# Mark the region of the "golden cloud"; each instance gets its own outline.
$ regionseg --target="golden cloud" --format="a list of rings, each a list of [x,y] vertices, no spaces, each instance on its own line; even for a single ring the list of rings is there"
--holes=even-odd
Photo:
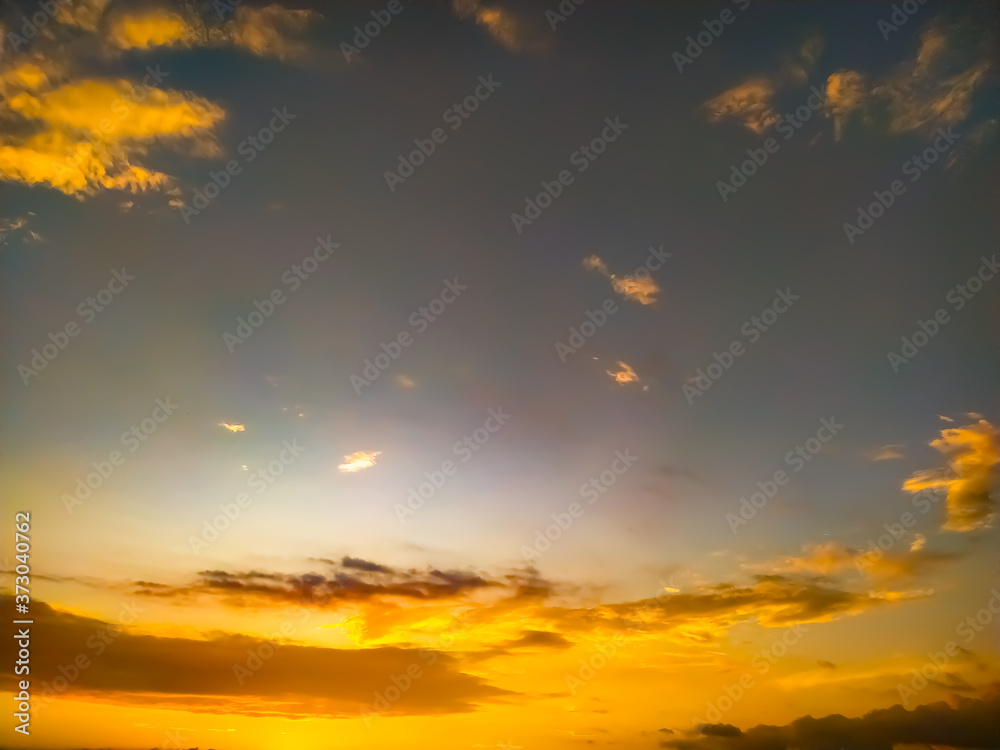
[[[966,532],[990,526],[994,516],[994,504],[992,496],[995,464],[1000,463],[997,429],[985,419],[964,427],[943,429],[940,437],[929,444],[949,458],[948,467],[918,472],[904,482],[903,489],[912,493],[938,488],[945,489],[947,514],[942,528],[949,531]]]
[[[806,37],[795,51],[784,55],[777,69],[772,73],[755,76],[718,95],[702,105],[709,121],[714,122],[731,119],[760,135],[778,121],[779,117],[773,108],[773,101],[777,92],[787,86],[796,87],[804,86],[809,80],[809,76],[823,49],[823,39],[817,35],[811,35]]]
[[[376,456],[380,455],[380,452],[369,452],[359,451],[344,457],[345,463],[339,465],[338,467],[341,472],[355,472],[376,465]]]
[[[839,71],[829,76],[826,89],[826,109],[834,124],[834,140],[841,140],[844,126],[851,113],[863,106],[867,92],[867,86],[864,78],[860,73],[853,71]]]
[[[188,153],[205,158],[222,154],[212,131],[226,116],[221,106],[193,94],[156,88],[162,76],[145,77],[141,86],[122,79],[76,78],[68,75],[74,48],[66,45],[60,27],[73,27],[73,37],[97,35],[108,50],[146,50],[157,47],[236,46],[257,55],[288,59],[301,57],[307,48],[292,38],[320,15],[312,11],[287,9],[277,5],[237,8],[232,19],[220,24],[207,23],[187,4],[181,8],[153,7],[126,10],[105,0],[78,0],[59,4],[51,24],[22,59],[0,68],[0,93],[5,105],[0,111],[0,179],[47,186],[78,196],[109,189],[133,192],[163,190],[176,199],[177,191],[169,176],[135,162],[154,145],[185,148]]]
[[[305,55],[307,48],[305,44],[294,40],[293,36],[304,31],[308,25],[322,16],[312,11],[288,9],[278,5],[269,5],[261,8],[243,6],[237,7],[233,20],[223,26],[224,39],[258,56],[271,56],[284,60],[296,59]]]
[[[123,189],[136,192],[165,187],[170,181],[167,175],[135,166],[129,162],[129,150],[116,144],[72,140],[62,131],[40,133],[23,139],[12,136],[0,137],[0,179],[31,184],[45,184],[67,194],[92,193],[96,188]]]
[[[232,19],[219,25],[207,25],[197,16],[163,8],[120,12],[110,20],[105,38],[108,45],[116,49],[147,49],[159,46],[179,47],[232,45],[262,57],[267,56],[285,60],[301,58],[307,53],[307,46],[294,38],[321,16],[314,11],[290,9],[277,5],[254,7],[244,5],[236,8]]]
[[[133,14],[120,14],[113,19],[107,33],[107,42],[120,49],[146,49],[157,46],[188,46],[198,41],[199,35],[195,28],[180,14],[163,8],[156,8]]]
[[[643,305],[649,305],[656,302],[660,289],[654,280],[650,277],[643,279],[632,277],[619,277],[612,275],[610,279],[614,290],[621,295],[638,302]]]
[[[10,109],[28,119],[39,120],[54,129],[83,131],[88,135],[112,141],[127,139],[144,140],[165,137],[192,137],[208,131],[225,117],[224,110],[205,99],[174,91],[166,91],[154,88],[140,89],[125,80],[112,81],[90,79],[64,85],[47,92],[36,94],[21,92],[9,100]]]
[[[354,644],[364,648],[405,644],[409,646],[433,644],[442,631],[453,628],[455,607],[462,607],[463,628],[445,649],[488,658],[498,655],[529,630],[560,636],[559,641],[585,644],[619,633],[634,641],[661,639],[677,643],[713,643],[722,639],[733,624],[754,620],[763,627],[783,627],[798,623],[823,622],[928,595],[925,590],[852,590],[820,578],[796,578],[772,573],[755,576],[753,583],[704,585],[682,592],[669,586],[656,598],[592,606],[592,602],[575,606],[561,598],[558,604],[549,602],[556,587],[531,570],[492,576],[467,571],[397,570],[353,557],[339,561],[321,560],[334,568],[331,575],[295,575],[202,571],[199,581],[180,587],[138,582],[136,594],[162,600],[194,601],[209,598],[232,608],[284,608],[298,602],[344,615]]]
[[[51,636],[51,648],[38,651],[36,665],[41,674],[57,674],[59,665],[72,664],[80,655],[93,652],[96,633],[114,633],[114,644],[78,673],[62,696],[106,700],[199,712],[233,713],[251,716],[336,717],[357,718],[362,711],[372,709],[372,695],[383,688],[392,675],[404,673],[416,663],[421,667],[420,690],[404,691],[385,713],[393,715],[435,715],[473,711],[483,702],[511,695],[509,691],[489,685],[483,678],[463,672],[458,658],[436,650],[387,647],[360,649],[340,649],[304,645],[295,639],[316,626],[316,612],[306,607],[289,608],[276,642],[248,636],[216,632],[205,638],[170,637],[138,634],[126,626],[55,609],[42,601],[34,601],[32,613],[37,625]],[[255,653],[266,644],[274,651],[265,669],[242,676],[236,666],[246,665],[248,648]],[[123,610],[125,623],[143,609],[133,599]],[[8,691],[15,683],[13,672],[6,673],[0,682]],[[38,697],[44,706],[54,693],[42,690]],[[13,596],[0,597],[5,605],[13,606]]]
[[[895,581],[912,578],[931,569],[935,566],[955,559],[954,555],[935,553],[925,550],[926,538],[917,533],[905,551],[898,551],[894,554],[884,550],[856,550],[832,540],[821,544],[806,546],[799,555],[785,556],[756,565],[748,565],[749,569],[761,571],[766,574],[812,574],[822,576],[832,576],[849,570],[882,582]]]
[[[964,122],[971,114],[974,96],[986,81],[992,69],[992,52],[985,35],[976,40],[977,31],[956,26],[948,27],[936,24],[922,31],[916,56],[887,75],[867,86],[863,75],[856,71],[840,71],[830,76],[827,83],[827,110],[834,121],[836,139],[840,139],[846,120],[857,111],[868,125],[879,124],[892,134],[920,130],[927,132]]]
[[[610,272],[605,262],[595,254],[584,259],[583,266],[586,270],[597,272],[609,279],[615,292],[627,298],[638,302],[643,305],[649,305],[657,301],[660,289],[652,277],[648,275],[644,278],[625,276],[620,277]]]
[[[225,116],[224,110],[211,102],[189,94],[135,85],[126,80],[91,79],[63,82],[66,74],[59,64],[37,55],[33,59],[5,68],[0,75],[0,87],[7,103],[0,117],[7,131],[0,135],[0,179],[26,183],[47,185],[67,194],[90,194],[102,188],[135,192],[168,188],[172,182],[167,175],[133,162],[154,143],[176,146],[186,139],[195,153],[208,154],[219,151],[211,131]]]
[[[616,372],[608,371],[607,372],[617,383],[622,384],[635,383],[639,382],[639,378],[634,370],[629,365],[622,361],[618,361],[617,364],[619,368]]]
[[[217,423],[226,429],[231,432],[241,432],[245,431],[245,425],[241,424]]]

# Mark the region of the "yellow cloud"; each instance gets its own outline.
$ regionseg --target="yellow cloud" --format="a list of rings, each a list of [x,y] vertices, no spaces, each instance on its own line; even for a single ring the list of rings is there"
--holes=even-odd
[[[88,79],[36,95],[23,92],[13,97],[9,103],[10,109],[28,119],[41,120],[51,127],[63,127],[81,130],[111,140],[127,138],[145,139],[168,136],[190,137],[201,131],[207,131],[224,118],[224,110],[209,101],[183,93],[152,88],[139,90],[126,80],[113,81]]]
[[[188,46],[196,42],[199,36],[196,30],[178,13],[160,8],[148,10],[137,14],[122,14],[114,18],[107,33],[107,39],[110,44],[121,49],[146,49],[157,46]]]
[[[226,115],[220,107],[206,100],[180,92],[134,86],[126,80],[87,79],[49,88],[50,77],[36,64],[26,64],[5,72],[2,81],[8,105],[5,120],[17,122],[27,135],[0,134],[0,179],[36,184],[46,184],[67,194],[87,194],[99,189],[115,189],[136,192],[169,187],[170,177],[132,162],[134,157],[145,153],[148,142],[175,143],[180,139],[193,140],[195,153],[211,153],[218,149],[210,131]]]
[[[31,184],[46,184],[67,194],[91,193],[95,188],[116,189],[127,189],[134,192],[163,187],[170,181],[167,175],[137,167],[129,163],[127,150],[113,144],[71,140],[64,132],[55,131],[41,133],[25,139],[16,139],[9,136],[0,140],[0,179]]]
[[[226,429],[231,432],[241,432],[245,431],[245,426],[241,424],[217,423]]]
[[[1000,460],[996,428],[984,419],[976,423],[960,428],[949,428],[941,431],[941,437],[929,444],[949,458],[949,467],[919,472],[904,482],[902,489],[914,493],[927,489],[942,488],[947,492],[946,500],[947,514],[943,530],[965,532],[990,526],[994,515],[994,504],[991,495],[994,479],[994,467]]]
[[[617,364],[620,369],[614,372],[608,370],[607,374],[614,378],[615,382],[622,384],[635,383],[639,382],[639,378],[634,370],[629,365],[622,361],[618,361]]]
[[[341,472],[355,472],[376,465],[376,456],[380,455],[380,452],[369,452],[359,451],[352,454],[344,456],[345,463],[339,465],[338,467]]]

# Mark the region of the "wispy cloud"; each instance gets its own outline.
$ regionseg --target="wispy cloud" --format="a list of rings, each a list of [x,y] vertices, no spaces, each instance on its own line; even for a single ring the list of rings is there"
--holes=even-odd
[[[810,74],[823,49],[823,41],[819,36],[811,35],[803,40],[798,49],[784,55],[779,64],[770,72],[755,75],[710,99],[701,106],[709,122],[720,122],[724,120],[732,120],[759,135],[763,133],[778,121],[780,115],[775,109],[774,98],[785,87],[800,87],[808,83]]]
[[[545,37],[537,27],[537,22],[531,17],[515,11],[504,4],[496,2],[484,3],[480,0],[452,0],[451,4],[454,12],[460,18],[473,20],[488,31],[492,38],[509,51],[515,53],[536,52],[545,48]]]
[[[596,272],[608,278],[615,292],[626,298],[638,302],[643,305],[650,305],[657,301],[660,289],[652,277],[648,275],[644,279],[630,276],[621,276],[611,273],[605,262],[598,255],[591,255],[584,259],[583,266],[586,270]]]
[[[971,115],[975,96],[992,74],[993,56],[990,30],[970,28],[962,23],[947,25],[935,20],[921,33],[918,48],[914,56],[886,74],[871,79],[859,71],[841,70],[830,75],[827,84],[827,111],[834,121],[835,139],[841,140],[846,122],[855,117],[866,125],[892,133],[917,131],[932,132],[937,128],[957,125],[966,121]]]
[[[904,446],[901,444],[887,444],[873,450],[868,454],[871,461],[877,462],[889,460],[900,459],[904,457],[901,450]]]

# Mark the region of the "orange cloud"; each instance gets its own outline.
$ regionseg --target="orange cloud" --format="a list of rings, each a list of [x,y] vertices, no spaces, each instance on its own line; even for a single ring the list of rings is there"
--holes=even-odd
[[[989,526],[994,518],[994,503],[991,495],[995,478],[993,467],[1000,462],[997,429],[984,419],[964,427],[941,430],[941,437],[929,444],[949,458],[949,467],[918,472],[903,483],[903,490],[913,493],[926,489],[943,488],[947,491],[946,502],[947,516],[942,528],[949,531],[966,532]]]
[[[867,93],[867,86],[864,78],[860,73],[853,71],[840,71],[830,75],[827,82],[826,93],[826,109],[834,123],[834,137],[836,141],[841,139],[846,121],[853,112],[863,107]]]
[[[226,429],[231,432],[242,432],[246,430],[243,424],[242,424],[217,423]]]
[[[656,302],[660,291],[659,287],[648,273],[645,278],[626,276],[620,277],[610,272],[605,262],[598,255],[591,255],[584,259],[583,265],[586,270],[597,272],[609,279],[615,292],[626,298],[638,302],[643,305],[648,305]]]
[[[845,123],[854,112],[860,113],[866,125],[882,125],[890,134],[922,130],[928,132],[942,126],[955,125],[966,121],[972,112],[974,95],[983,87],[992,71],[992,49],[989,37],[980,30],[965,28],[958,25],[948,27],[935,23],[922,32],[916,55],[885,76],[868,86],[861,73],[854,71],[840,71],[830,76],[827,83],[827,110],[834,121],[835,137],[840,139]]]
[[[617,362],[619,370],[613,372],[609,370],[607,374],[611,376],[617,383],[622,384],[635,383],[639,382],[639,378],[634,370],[629,365],[622,361]]]

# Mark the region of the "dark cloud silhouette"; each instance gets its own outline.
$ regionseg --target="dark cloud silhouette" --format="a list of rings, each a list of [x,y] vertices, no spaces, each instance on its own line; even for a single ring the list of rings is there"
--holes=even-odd
[[[573,643],[557,633],[545,631],[525,631],[522,637],[508,644],[507,648],[534,647],[541,647],[561,649],[570,648]]]
[[[661,740],[661,747],[682,750],[824,750],[831,748],[842,750],[892,750],[894,745],[917,744],[962,748],[1000,748],[1000,691],[995,686],[988,696],[980,699],[958,698],[951,704],[942,702],[924,705],[908,710],[899,705],[873,711],[857,718],[848,718],[838,714],[818,718],[803,716],[784,726],[759,725],[743,732],[727,724],[703,725],[695,737]]]
[[[387,573],[393,572],[391,568],[372,562],[363,559],[344,556],[341,561],[341,565],[345,568],[359,570],[368,572]]]
[[[281,635],[294,636],[309,627],[310,609],[289,610],[287,626],[274,642],[230,633],[203,639],[135,635],[121,625],[59,611],[39,601],[32,602],[34,632],[44,635],[45,648],[32,651],[32,684],[35,698],[43,701],[60,696],[93,697],[166,708],[259,716],[298,716],[357,717],[361,711],[372,709],[376,694],[393,685],[392,677],[409,674],[413,685],[383,710],[388,715],[433,715],[474,711],[478,704],[511,694],[461,670],[455,657],[432,649],[388,647],[347,650],[299,645]],[[0,689],[12,691],[17,680],[11,660],[0,666]],[[3,606],[13,609],[12,596],[0,597]],[[5,636],[10,641],[12,625],[6,626]],[[142,612],[137,598],[130,606]]]
[[[230,572],[219,570],[200,571],[198,580],[188,585],[172,586],[142,581],[134,584],[138,595],[166,598],[187,598],[205,595],[219,597],[231,606],[254,606],[300,602],[335,605],[339,602],[362,601],[384,597],[398,597],[416,600],[433,600],[450,598],[478,589],[505,585],[500,582],[486,579],[476,574],[460,571],[399,571],[363,560],[345,557],[342,569],[328,576],[312,573],[298,575],[251,572]]]

